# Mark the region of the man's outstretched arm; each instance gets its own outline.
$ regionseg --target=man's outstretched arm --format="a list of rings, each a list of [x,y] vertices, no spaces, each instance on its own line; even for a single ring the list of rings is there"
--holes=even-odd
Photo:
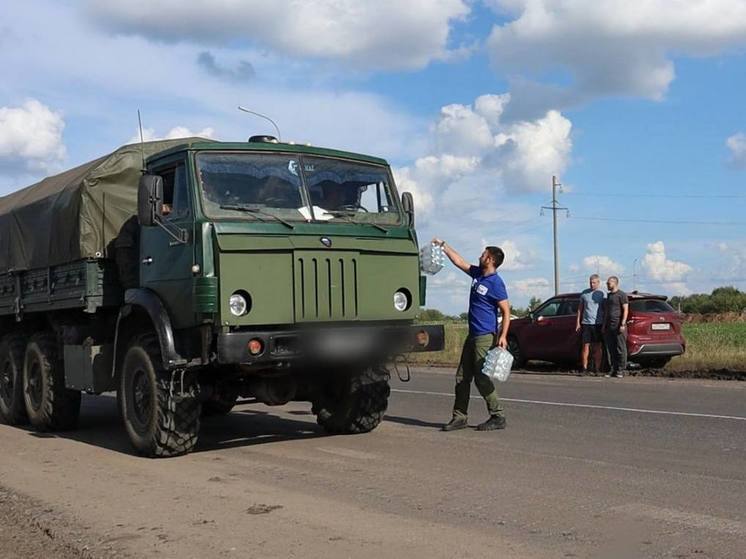
[[[454,249],[444,241],[437,238],[432,239],[432,243],[440,245],[446,255],[456,267],[460,269],[464,272],[468,274],[470,269],[470,264]]]

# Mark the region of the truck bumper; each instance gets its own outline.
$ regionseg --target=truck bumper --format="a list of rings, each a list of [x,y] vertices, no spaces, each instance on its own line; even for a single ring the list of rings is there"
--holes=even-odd
[[[219,334],[217,340],[217,360],[221,364],[263,365],[280,367],[301,359],[321,362],[338,361],[384,361],[405,353],[439,351],[444,348],[444,327],[440,325],[416,325],[378,327],[362,326],[333,327],[314,330],[265,330],[237,331]]]

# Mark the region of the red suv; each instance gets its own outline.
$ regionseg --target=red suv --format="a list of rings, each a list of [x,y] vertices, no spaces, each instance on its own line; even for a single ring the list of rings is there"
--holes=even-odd
[[[509,335],[509,349],[513,355],[517,367],[530,360],[538,360],[575,365],[579,364],[580,336],[576,331],[576,324],[580,293],[569,293],[550,298],[525,317],[511,321]],[[634,291],[628,294],[630,307],[627,325],[628,360],[646,367],[658,368],[665,366],[671,358],[684,353],[686,343],[682,335],[681,316],[667,302],[667,297]]]

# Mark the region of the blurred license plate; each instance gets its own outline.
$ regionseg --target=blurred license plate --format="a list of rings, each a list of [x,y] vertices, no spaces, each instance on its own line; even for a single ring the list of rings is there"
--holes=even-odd
[[[653,323],[651,327],[652,330],[659,330],[657,331],[666,330],[670,330],[671,328],[671,324],[669,323]]]

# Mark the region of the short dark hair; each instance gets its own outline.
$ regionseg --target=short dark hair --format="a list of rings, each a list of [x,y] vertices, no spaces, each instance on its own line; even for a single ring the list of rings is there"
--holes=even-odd
[[[487,246],[485,249],[493,260],[497,269],[503,262],[505,257],[503,250],[501,248],[494,246]]]

